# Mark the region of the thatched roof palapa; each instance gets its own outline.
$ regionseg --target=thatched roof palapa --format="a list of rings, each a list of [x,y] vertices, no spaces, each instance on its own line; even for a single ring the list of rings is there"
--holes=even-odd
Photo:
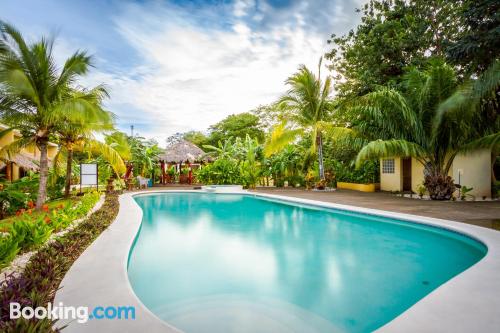
[[[165,149],[165,153],[160,155],[159,159],[164,161],[168,163],[178,163],[188,161],[192,163],[197,161],[206,160],[205,156],[205,152],[197,146],[188,141],[182,140],[169,146]]]
[[[0,167],[4,167],[5,161],[13,162],[19,166],[27,170],[39,171],[39,166],[38,161],[35,157],[30,154],[24,153],[25,152],[20,152],[10,158],[6,158],[1,162],[0,163]]]

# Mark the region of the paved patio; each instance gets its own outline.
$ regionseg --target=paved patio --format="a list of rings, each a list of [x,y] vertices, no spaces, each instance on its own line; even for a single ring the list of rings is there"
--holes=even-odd
[[[500,201],[487,201],[465,202],[459,201],[455,202],[449,201],[445,202],[441,201],[420,200],[400,197],[385,192],[368,193],[346,190],[339,190],[332,192],[325,192],[309,191],[298,189],[266,188],[258,188],[257,192],[276,194],[335,203],[344,204],[363,207],[431,217],[463,222],[484,227],[500,230]]]

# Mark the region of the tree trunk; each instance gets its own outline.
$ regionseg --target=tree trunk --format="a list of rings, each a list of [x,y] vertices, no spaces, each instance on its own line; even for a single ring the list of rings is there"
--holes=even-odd
[[[321,133],[318,132],[317,137],[318,154],[319,170],[319,177],[322,182],[325,178],[324,167],[323,155],[323,151],[322,138]]]
[[[68,149],[67,156],[66,174],[66,178],[65,187],[64,197],[67,198],[70,196],[71,183],[72,173],[72,167],[73,153],[73,149]]]
[[[36,204],[36,209],[41,210],[46,200],[47,194],[48,167],[48,162],[47,149],[48,139],[42,138],[38,143],[38,147],[40,151],[40,173],[38,194]]]

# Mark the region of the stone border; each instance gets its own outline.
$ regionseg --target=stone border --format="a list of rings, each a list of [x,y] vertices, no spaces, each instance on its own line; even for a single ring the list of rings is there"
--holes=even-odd
[[[23,272],[25,268],[32,256],[38,253],[39,249],[19,254],[14,258],[10,264],[2,269],[0,273],[0,283],[6,280],[6,279],[10,274],[14,274],[14,276],[17,276]],[[54,242],[58,238],[77,227],[81,223],[87,219],[93,213],[101,208],[104,203],[105,199],[105,195],[101,195],[99,199],[94,206],[84,217],[77,219],[73,221],[64,229],[56,233],[51,234],[49,238],[40,248],[44,247]]]
[[[437,288],[400,315],[379,329],[378,332],[432,332],[436,331],[465,332],[477,331],[486,332],[498,331],[500,327],[500,317],[497,312],[500,307],[500,232],[458,222],[420,216],[318,201],[271,194],[243,192],[236,193],[299,204],[303,204],[391,218],[443,228],[464,234],[478,240],[487,246],[488,252],[484,258],[468,269]],[[62,302],[66,305],[79,306],[136,306],[136,320],[91,320],[84,324],[60,321],[58,325],[70,324],[64,331],[71,332],[158,332],[179,332],[178,330],[159,319],[141,303],[132,290],[127,276],[127,262],[131,248],[140,228],[142,217],[142,211],[132,197],[139,195],[152,195],[160,193],[200,193],[200,191],[159,190],[127,193],[120,196],[120,211],[115,221],[75,262],[62,281],[54,303]]]

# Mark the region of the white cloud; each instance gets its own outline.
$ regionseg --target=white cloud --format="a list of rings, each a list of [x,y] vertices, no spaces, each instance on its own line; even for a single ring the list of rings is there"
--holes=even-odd
[[[160,5],[156,3],[145,6],[131,5],[115,19],[116,29],[142,57],[143,63],[131,73],[94,73],[91,81],[108,83],[112,92],[112,100],[108,103],[110,108],[118,113],[122,123],[142,120],[148,129],[144,136],[158,138],[162,144],[165,138],[173,133],[195,129],[204,130],[210,125],[230,114],[247,111],[261,104],[272,102],[285,91],[284,80],[296,70],[299,64],[304,64],[316,70],[318,60],[327,48],[326,41],[328,35],[309,29],[310,18],[305,17],[307,2],[294,7],[288,15],[281,14],[279,21],[263,29],[255,25],[255,19],[263,20],[264,16],[275,15],[274,8],[261,2],[257,12],[253,1],[238,1],[231,7],[208,8],[195,12],[171,5]],[[331,12],[332,22],[345,21],[345,12]],[[121,111],[124,105],[143,114],[134,115]],[[253,18],[247,20],[242,19],[249,15]],[[331,27],[324,27],[330,32]]]

